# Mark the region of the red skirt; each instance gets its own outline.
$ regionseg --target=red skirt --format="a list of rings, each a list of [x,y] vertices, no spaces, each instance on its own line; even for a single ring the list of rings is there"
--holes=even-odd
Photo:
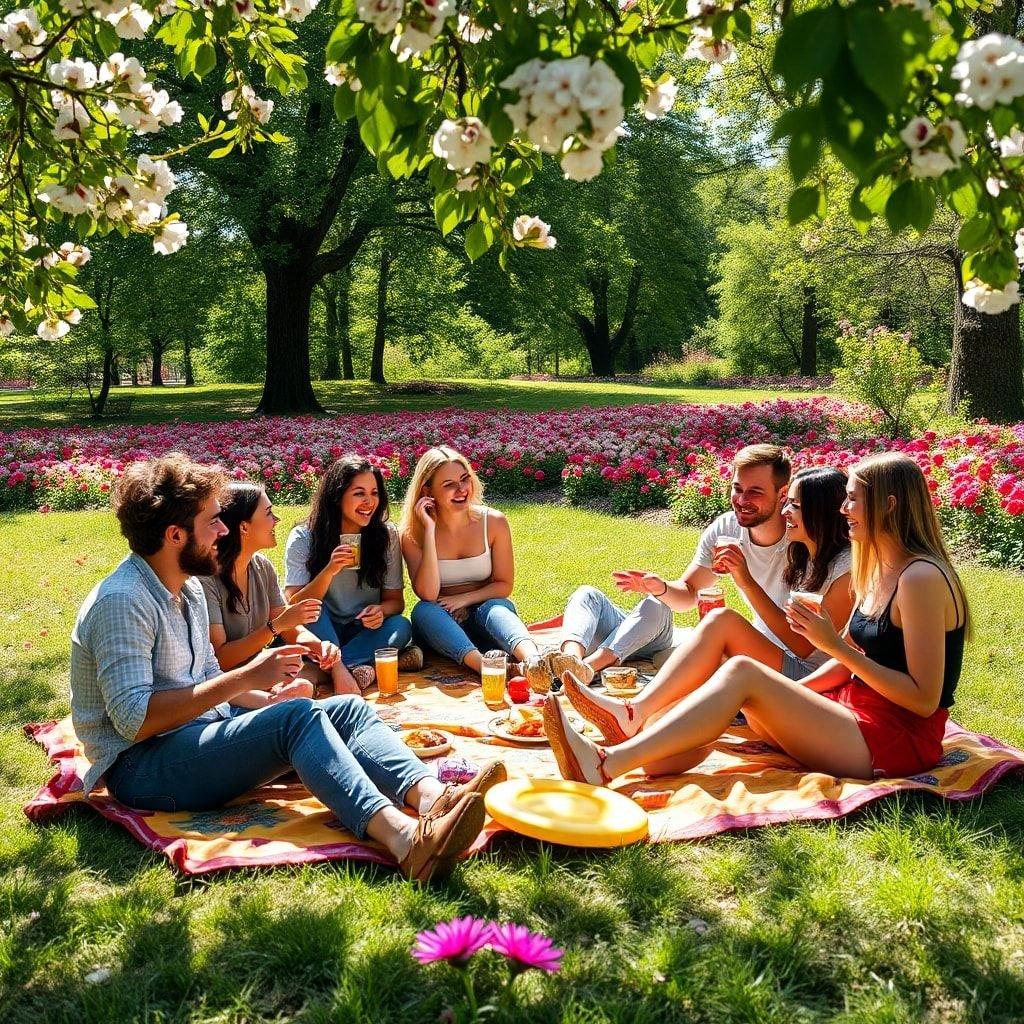
[[[854,715],[871,756],[873,770],[876,777],[906,777],[930,771],[942,758],[942,741],[949,716],[947,708],[939,708],[925,719],[891,701],[857,678],[822,695],[849,709]]]

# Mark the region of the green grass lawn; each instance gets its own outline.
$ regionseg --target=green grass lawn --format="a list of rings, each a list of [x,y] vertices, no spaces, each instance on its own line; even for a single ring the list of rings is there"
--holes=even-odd
[[[660,402],[730,403],[778,397],[795,397],[797,393],[728,389],[695,389],[596,382],[547,382],[468,380],[456,382],[434,382],[447,384],[454,390],[439,394],[412,394],[401,384],[382,389],[365,381],[343,382],[319,382],[314,386],[320,401],[331,412],[342,414],[436,409],[455,405],[469,409],[518,409],[534,411],[592,405],[613,405]],[[192,422],[225,420],[249,415],[257,405],[262,389],[260,385],[219,384],[187,388],[177,386],[125,388],[114,391],[115,396],[135,398],[129,422],[144,423],[179,419]],[[24,393],[0,393],[0,429],[9,430],[24,427],[57,426],[89,421],[85,395],[76,398],[67,409],[41,405]]]
[[[516,920],[547,932],[567,950],[564,971],[549,979],[527,974],[517,982],[518,1001],[495,1019],[586,1024],[617,1021],[884,1022],[1019,1022],[1024,1016],[1024,800],[1019,781],[1005,782],[982,801],[953,807],[925,797],[886,801],[836,823],[784,825],[692,843],[583,854],[511,838],[460,867],[444,887],[419,890],[385,869],[341,864],[230,873],[191,882],[175,875],[160,856],[144,851],[113,825],[81,809],[44,827],[30,826],[19,807],[49,775],[44,756],[21,736],[21,723],[66,714],[68,637],[78,603],[123,554],[123,543],[108,512],[0,518],[0,649],[0,1019],[9,1024],[72,1022],[436,1022],[459,997],[459,982],[446,967],[420,968],[408,956],[414,933],[436,921],[467,913]],[[579,510],[528,505],[510,507],[520,568],[515,597],[527,619],[557,612],[570,588],[581,581],[607,587],[609,570],[627,562],[671,573],[686,564],[697,532],[626,521]],[[1024,599],[1020,576],[972,567],[965,572],[977,622],[955,713],[961,723],[1024,746],[1020,629]],[[83,977],[98,966],[112,971],[108,981],[86,985]],[[287,507],[280,540],[304,510]]]

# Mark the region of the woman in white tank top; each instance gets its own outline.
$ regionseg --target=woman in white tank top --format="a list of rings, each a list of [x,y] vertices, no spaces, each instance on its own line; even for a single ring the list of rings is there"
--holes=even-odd
[[[403,551],[413,588],[420,600],[412,612],[413,631],[424,645],[479,674],[483,651],[498,647],[517,660],[536,658],[538,649],[510,599],[514,581],[514,561],[510,529],[504,514],[483,504],[482,485],[465,456],[445,446],[429,449],[419,460],[406,495],[400,531]]]

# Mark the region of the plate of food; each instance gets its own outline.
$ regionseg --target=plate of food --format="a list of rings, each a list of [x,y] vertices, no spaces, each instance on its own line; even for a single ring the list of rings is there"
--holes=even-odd
[[[534,745],[544,745],[548,743],[544,727],[542,709],[530,706],[516,706],[506,713],[501,713],[490,720],[487,725],[488,732],[498,738],[518,743]],[[586,735],[591,736],[598,735],[590,724],[570,715],[569,721]]]
[[[433,757],[446,753],[452,749],[452,738],[446,733],[437,729],[427,728],[409,728],[402,734],[402,739],[412,752],[422,759]]]

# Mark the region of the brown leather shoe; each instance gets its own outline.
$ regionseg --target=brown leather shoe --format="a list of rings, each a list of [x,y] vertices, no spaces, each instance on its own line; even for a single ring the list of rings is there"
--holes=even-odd
[[[426,815],[419,818],[416,834],[410,851],[398,865],[399,869],[407,879],[419,882],[426,882],[436,875],[446,873],[451,870],[457,857],[469,846],[482,830],[485,818],[484,800],[478,793],[464,795],[445,815]]]
[[[493,786],[506,780],[508,775],[504,762],[496,759],[484,764],[474,778],[465,784],[447,786],[426,815],[431,816],[440,816],[448,813],[463,796],[474,793],[484,796]]]

